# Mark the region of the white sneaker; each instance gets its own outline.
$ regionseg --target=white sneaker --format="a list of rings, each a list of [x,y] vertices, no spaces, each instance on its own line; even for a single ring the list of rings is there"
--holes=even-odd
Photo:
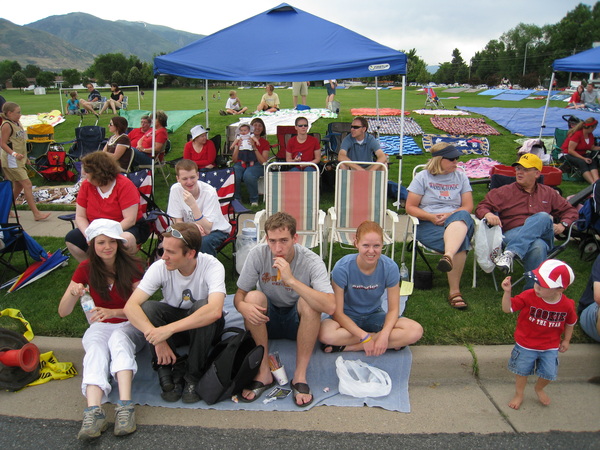
[[[123,405],[122,403],[118,403],[118,405],[115,409],[115,415],[114,436],[124,436],[132,433],[136,431],[135,410],[134,405],[130,403],[131,404]]]
[[[495,263],[497,268],[506,274],[512,272],[513,268],[513,262],[514,254],[509,251],[504,251],[496,261]]]
[[[81,440],[90,440],[99,437],[103,431],[105,431],[108,426],[106,416],[102,408],[98,406],[94,406],[84,409],[84,416],[82,426],[77,437]]]

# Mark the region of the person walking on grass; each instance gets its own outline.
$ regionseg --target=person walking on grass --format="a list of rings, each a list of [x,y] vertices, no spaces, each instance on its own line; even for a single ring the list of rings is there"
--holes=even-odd
[[[15,199],[22,191],[36,221],[41,221],[49,218],[51,213],[42,213],[37,207],[33,194],[33,187],[26,170],[27,156],[27,133],[20,124],[21,112],[21,108],[17,103],[11,102],[6,102],[3,106],[1,116],[3,120],[0,130],[0,143],[1,151],[0,160],[5,178],[9,180],[13,183],[13,195]]]
[[[534,288],[524,291],[511,299],[511,276],[506,277],[502,283],[503,294],[502,301],[502,309],[506,314],[520,311],[514,335],[516,343],[508,364],[508,369],[516,375],[516,388],[514,396],[508,405],[515,410],[519,409],[524,399],[524,393],[528,376],[536,374],[538,378],[534,388],[540,402],[546,406],[550,404],[550,399],[544,389],[557,378],[558,360],[558,352],[563,353],[568,350],[577,318],[574,301],[564,296],[564,291],[574,280],[574,273],[568,265],[558,260],[550,259],[545,261],[536,269],[525,274],[534,280]]]

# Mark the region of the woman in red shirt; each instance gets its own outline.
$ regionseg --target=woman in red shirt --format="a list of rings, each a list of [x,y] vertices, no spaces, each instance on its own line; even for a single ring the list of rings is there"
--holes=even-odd
[[[584,91],[583,85],[580,84],[577,88],[576,90],[571,97],[568,104],[567,108],[570,109],[578,109],[583,108],[586,106],[585,105],[582,101],[581,96]]]
[[[600,150],[600,146],[596,146],[593,134],[593,131],[599,122],[595,119],[590,117],[569,130],[566,138],[561,147],[566,159],[580,170],[585,180],[592,184],[599,179],[597,155],[586,153],[590,151]]]
[[[200,124],[191,129],[191,140],[185,144],[183,155],[183,159],[189,159],[197,163],[199,169],[210,169],[215,167],[216,149],[213,142],[207,138],[207,131]]]
[[[297,134],[288,141],[286,148],[286,162],[305,162],[317,164],[321,161],[321,154],[320,143],[315,137],[308,135],[308,120],[304,117],[298,117],[295,121],[295,126]],[[295,171],[301,170],[314,171],[314,167],[301,166],[297,166],[290,170]]]

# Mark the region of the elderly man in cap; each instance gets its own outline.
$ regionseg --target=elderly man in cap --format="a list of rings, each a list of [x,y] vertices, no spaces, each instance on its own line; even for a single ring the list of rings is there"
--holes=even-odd
[[[525,271],[535,270],[547,257],[548,251],[553,247],[554,235],[563,233],[578,217],[576,209],[570,204],[554,189],[538,182],[542,167],[542,161],[535,155],[529,153],[522,156],[517,163],[513,164],[516,170],[516,182],[491,190],[476,208],[476,216],[481,219],[485,218],[489,225],[501,225],[504,238],[505,250],[496,261],[497,268],[506,273],[512,272],[513,258],[517,255],[523,262]],[[524,289],[533,288],[533,280],[527,278]]]

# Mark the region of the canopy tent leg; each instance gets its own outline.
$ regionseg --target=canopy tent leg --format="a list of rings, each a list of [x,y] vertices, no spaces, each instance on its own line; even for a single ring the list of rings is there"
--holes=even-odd
[[[396,205],[398,211],[400,208],[400,197],[402,182],[402,173],[403,151],[403,141],[405,125],[405,113],[404,115],[405,107],[406,78],[405,74],[402,77],[402,86],[401,109],[401,129],[399,147],[399,153],[397,157],[399,161],[398,182],[398,189]]]
[[[555,77],[555,72],[552,72],[549,89],[548,88],[548,93],[545,106],[539,135],[538,139],[541,139],[545,126],[546,128],[545,122],[550,100],[551,92]]]

